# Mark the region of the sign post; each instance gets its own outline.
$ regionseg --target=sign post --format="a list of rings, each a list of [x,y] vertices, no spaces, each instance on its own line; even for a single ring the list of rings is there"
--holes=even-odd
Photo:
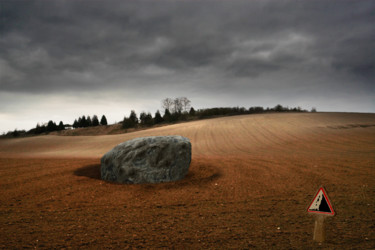
[[[315,218],[315,224],[314,231],[313,240],[319,242],[324,242],[325,238],[324,223],[325,216],[323,215],[316,215]]]
[[[323,242],[325,239],[324,223],[324,219],[328,216],[333,216],[336,214],[335,213],[332,206],[327,194],[324,188],[320,187],[314,198],[310,204],[307,210],[308,213],[316,215],[315,216],[315,223],[313,240],[319,242]]]

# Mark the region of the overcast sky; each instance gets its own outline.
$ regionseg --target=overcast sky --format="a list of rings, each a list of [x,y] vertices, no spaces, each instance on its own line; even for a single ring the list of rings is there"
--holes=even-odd
[[[309,110],[314,107],[321,111],[375,112],[375,1],[309,1],[202,1],[198,0],[186,1],[76,1],[0,1],[0,133],[16,129],[29,129],[49,120],[71,123],[81,115],[105,114],[110,123],[122,120],[131,110],[153,112],[161,108],[161,100],[166,97],[188,97],[196,109],[221,106],[257,106],[272,107],[279,103],[285,106],[299,106]]]

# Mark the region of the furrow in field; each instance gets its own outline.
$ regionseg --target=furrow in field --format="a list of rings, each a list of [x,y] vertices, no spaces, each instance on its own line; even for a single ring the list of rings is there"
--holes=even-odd
[[[96,158],[100,157],[106,152],[121,142],[138,137],[164,135],[181,135],[189,138],[193,146],[193,156],[252,154],[259,152],[288,150],[302,148],[306,150],[317,150],[329,152],[335,152],[347,148],[351,149],[364,144],[372,145],[374,141],[375,127],[359,127],[343,129],[332,129],[327,127],[340,126],[351,123],[364,124],[371,124],[375,123],[374,115],[368,114],[351,114],[320,113],[316,114],[272,114],[248,115],[204,120],[178,124],[151,129],[117,135],[91,136],[43,136],[5,140],[0,140],[0,157],[17,157],[21,156],[34,157],[45,157]]]

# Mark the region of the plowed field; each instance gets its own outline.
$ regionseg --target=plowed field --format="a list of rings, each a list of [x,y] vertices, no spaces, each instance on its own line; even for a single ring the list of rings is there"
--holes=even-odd
[[[347,248],[368,249],[375,248],[375,114],[329,113],[292,113],[288,114],[268,114],[237,116],[197,121],[167,126],[125,134],[97,136],[43,136],[27,138],[0,140],[0,248],[8,249],[19,248],[166,248],[185,249],[208,248],[266,248],[282,249],[299,248]],[[190,138],[193,147],[192,160],[189,172],[185,179],[174,183],[132,185],[111,184],[100,180],[100,157],[118,143],[137,137],[155,135],[180,135]],[[306,210],[319,186],[324,184],[337,216],[325,219],[326,241],[320,245],[312,241],[313,235],[314,217],[307,214]]]

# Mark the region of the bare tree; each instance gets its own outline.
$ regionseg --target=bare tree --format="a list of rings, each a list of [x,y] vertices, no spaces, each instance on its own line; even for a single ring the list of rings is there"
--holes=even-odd
[[[174,106],[172,106],[174,103],[173,99],[169,98],[166,98],[162,100],[162,108],[165,109],[169,109],[167,110],[171,111],[171,108]]]
[[[181,113],[181,112],[183,108],[183,106],[180,98],[175,98],[173,104],[173,109],[174,107],[173,113]]]
[[[179,97],[174,99],[170,98],[166,98],[162,100],[162,108],[166,110],[167,109],[172,113],[181,113],[182,111],[187,112],[189,111],[191,102],[188,98],[184,97]]]
[[[188,112],[189,108],[190,110],[190,105],[191,101],[186,97],[181,97],[179,98],[184,112]]]

